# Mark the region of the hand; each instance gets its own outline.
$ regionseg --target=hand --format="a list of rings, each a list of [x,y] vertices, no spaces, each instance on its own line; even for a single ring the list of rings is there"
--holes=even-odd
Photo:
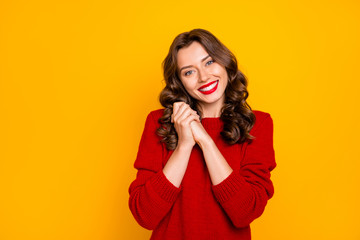
[[[202,147],[206,141],[212,140],[208,133],[206,131],[201,123],[201,122],[194,121],[190,123],[191,128],[195,142],[202,148]]]
[[[190,125],[191,122],[199,122],[200,124],[200,118],[198,114],[192,109],[191,109],[189,105],[184,102],[175,102],[173,105],[173,113],[171,116],[171,122],[173,122],[176,131],[178,136],[178,145],[184,145],[192,147],[196,144]]]

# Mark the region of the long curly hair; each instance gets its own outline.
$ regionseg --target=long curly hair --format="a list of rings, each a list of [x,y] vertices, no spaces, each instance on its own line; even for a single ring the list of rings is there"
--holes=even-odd
[[[159,95],[159,100],[164,109],[163,116],[157,120],[161,125],[156,132],[158,136],[162,137],[161,142],[166,144],[167,149],[172,150],[176,148],[178,141],[178,137],[173,123],[171,123],[171,116],[173,112],[173,105],[175,102],[182,101],[188,104],[191,108],[197,112],[201,121],[202,117],[201,108],[197,105],[197,100],[190,96],[181,82],[177,61],[177,54],[180,49],[189,46],[192,42],[196,41],[202,45],[210,56],[217,62],[225,67],[229,78],[227,86],[225,90],[225,101],[221,111],[220,119],[224,122],[221,134],[223,140],[229,144],[241,143],[255,138],[249,134],[256,120],[255,115],[246,100],[249,94],[247,90],[247,80],[244,74],[238,68],[237,60],[233,53],[218,40],[213,34],[206,30],[197,28],[190,31],[182,33],[176,36],[170,47],[168,54],[162,63],[164,78],[166,85]]]

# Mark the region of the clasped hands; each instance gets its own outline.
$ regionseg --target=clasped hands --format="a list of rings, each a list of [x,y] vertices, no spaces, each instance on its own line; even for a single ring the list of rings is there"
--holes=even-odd
[[[207,141],[212,140],[204,128],[200,121],[200,118],[196,111],[190,108],[190,106],[184,102],[175,102],[173,105],[173,113],[171,116],[171,122],[174,123],[174,126],[178,135],[178,144],[185,144],[185,145],[189,144],[193,146],[197,143],[201,147]]]

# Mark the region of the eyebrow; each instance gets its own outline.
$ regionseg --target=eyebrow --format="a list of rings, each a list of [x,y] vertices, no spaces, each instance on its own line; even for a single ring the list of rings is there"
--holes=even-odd
[[[185,66],[180,69],[180,73],[183,69],[192,67],[194,65],[188,65],[190,66]],[[210,55],[208,55],[202,59],[201,62],[205,61],[209,56],[210,58]]]

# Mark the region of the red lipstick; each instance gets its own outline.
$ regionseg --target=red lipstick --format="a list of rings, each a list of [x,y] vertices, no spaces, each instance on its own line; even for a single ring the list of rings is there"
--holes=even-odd
[[[216,92],[216,90],[218,86],[218,80],[211,82],[208,84],[204,85],[197,90],[199,91],[203,94],[207,95],[213,93],[215,90]],[[205,91],[205,88],[208,88],[210,89],[207,89]],[[209,86],[213,86],[212,87],[209,88],[209,87]]]

